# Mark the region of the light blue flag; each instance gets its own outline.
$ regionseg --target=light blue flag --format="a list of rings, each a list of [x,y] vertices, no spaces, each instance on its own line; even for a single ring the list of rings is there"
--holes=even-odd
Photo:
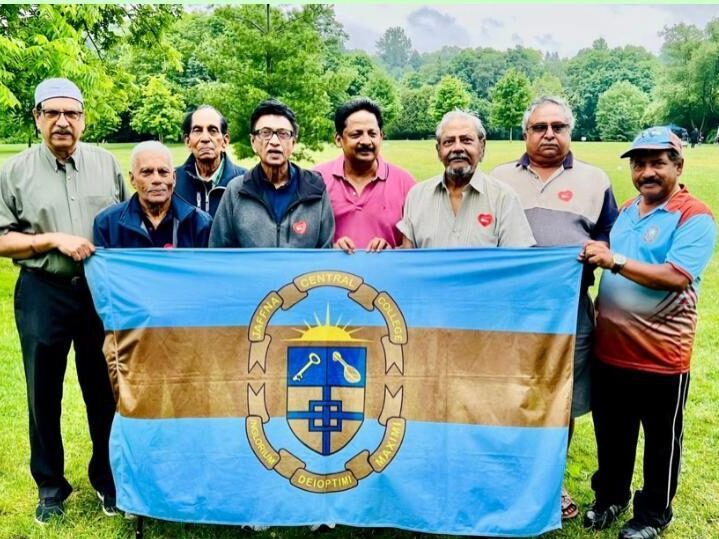
[[[330,522],[355,526],[394,527],[432,533],[496,536],[533,536],[561,526],[560,497],[565,460],[572,382],[572,363],[581,266],[576,259],[578,247],[542,249],[395,250],[378,254],[299,250],[100,250],[87,262],[86,273],[107,334],[105,352],[119,403],[111,437],[111,457],[121,509],[139,515],[182,522],[291,526]]]

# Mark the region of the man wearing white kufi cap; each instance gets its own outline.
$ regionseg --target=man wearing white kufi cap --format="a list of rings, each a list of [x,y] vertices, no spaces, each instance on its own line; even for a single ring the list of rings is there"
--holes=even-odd
[[[40,525],[64,514],[64,502],[73,489],[64,475],[64,456],[60,426],[63,381],[70,345],[74,347],[77,374],[86,406],[93,451],[88,468],[90,482],[100,497],[106,514],[115,514],[115,488],[109,464],[108,439],[115,406],[102,351],[103,327],[95,311],[83,272],[83,260],[92,255],[95,249],[91,241],[94,216],[103,208],[126,199],[127,195],[120,168],[114,157],[106,150],[78,142],[85,127],[84,101],[80,89],[68,79],[54,78],[42,82],[36,87],[33,115],[43,141],[9,160],[0,170],[0,256],[10,257],[20,268],[15,294],[15,317],[21,344],[27,387],[30,429],[30,469],[40,493],[35,519]]]

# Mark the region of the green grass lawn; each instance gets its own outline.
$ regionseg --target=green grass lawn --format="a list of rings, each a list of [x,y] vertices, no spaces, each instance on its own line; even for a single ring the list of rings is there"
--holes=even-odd
[[[65,443],[66,475],[76,490],[66,505],[67,515],[62,523],[40,528],[32,522],[37,493],[28,468],[27,412],[22,362],[14,323],[12,297],[16,271],[8,260],[0,258],[0,539],[43,538],[64,538],[69,539],[131,537],[135,524],[118,518],[110,519],[103,516],[85,474],[90,446],[82,401],[73,365],[69,366],[65,384],[63,431]],[[663,536],[667,539],[719,539],[719,467],[717,456],[719,436],[718,402],[719,398],[719,370],[715,367],[719,344],[719,260],[715,257],[705,274],[701,290],[699,326],[693,358],[692,380],[686,414],[682,475],[674,506],[676,518]],[[589,416],[579,419],[567,466],[567,486],[583,510],[592,500],[589,478],[596,464],[592,425]],[[719,213],[719,146],[705,145],[686,150],[684,181],[692,192]],[[307,528],[277,528],[261,533],[245,532],[233,527],[186,525],[151,520],[144,526],[147,538],[212,538],[251,537],[296,538],[309,536]],[[619,203],[635,194],[628,173],[628,164],[617,156],[628,146],[623,143],[577,143],[572,147],[578,158],[599,166],[609,174]],[[420,181],[441,172],[432,141],[386,141],[382,150],[386,159],[407,169]],[[483,169],[487,171],[500,163],[517,158],[524,151],[522,142],[489,141]],[[618,526],[600,533],[583,531],[580,519],[575,519],[561,530],[545,534],[546,539],[568,539],[584,537],[616,538]],[[418,534],[393,530],[362,530],[340,527],[324,536],[342,538],[396,537],[410,539]],[[128,169],[131,144],[106,145],[118,158],[124,170]],[[0,145],[0,163],[22,149],[22,145]],[[337,156],[337,148],[329,147],[314,156],[315,163]],[[181,144],[172,147],[177,165],[185,159],[186,151]],[[253,160],[243,160],[242,165],[253,165]],[[637,487],[642,483],[635,477]]]

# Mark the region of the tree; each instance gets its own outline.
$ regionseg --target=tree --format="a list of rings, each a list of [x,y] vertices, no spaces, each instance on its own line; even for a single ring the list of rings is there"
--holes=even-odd
[[[531,99],[531,88],[527,76],[515,69],[510,69],[497,83],[492,92],[492,104],[490,116],[492,125],[509,129],[510,141],[512,140],[512,128],[520,126],[523,115]]]
[[[641,47],[629,46],[609,50],[606,41],[598,38],[590,49],[583,49],[567,63],[567,86],[576,119],[575,135],[585,136],[591,139],[597,138],[598,134],[596,123],[596,109],[599,96],[616,82],[624,80],[630,82],[648,94],[652,93],[659,68],[658,59]]]
[[[596,114],[596,123],[602,141],[631,141],[642,128],[642,119],[649,104],[649,98],[643,91],[627,81],[621,81],[614,84],[599,97]]]
[[[454,46],[444,46],[441,50],[421,54],[422,64],[418,70],[421,76],[422,80],[431,85],[437,84],[444,75],[450,74],[449,67],[450,63],[455,56],[461,52],[461,48]]]
[[[394,75],[399,75],[408,67],[411,59],[416,62],[416,58],[413,58],[412,42],[405,32],[403,28],[396,26],[388,28],[376,43],[378,56],[383,65]]]
[[[350,82],[348,78],[337,77],[325,62],[342,40],[340,24],[331,25],[327,22],[334,19],[334,10],[328,5],[306,5],[291,9],[280,9],[272,6],[243,5],[219,7],[212,13],[203,38],[203,47],[196,48],[195,57],[206,67],[209,80],[198,85],[196,92],[197,100],[214,105],[228,118],[232,126],[235,151],[240,158],[253,155],[249,142],[249,116],[259,102],[269,97],[275,97],[289,105],[296,113],[300,127],[299,139],[304,148],[317,149],[332,136],[333,126],[329,117],[332,101]]]
[[[692,25],[679,24],[665,30],[663,34],[665,40],[662,49],[662,55],[665,65],[656,93],[657,101],[655,115],[665,120],[688,126],[697,126],[700,130],[719,121],[719,18],[708,23],[704,31]]]
[[[345,57],[348,65],[353,69],[355,74],[347,88],[348,96],[356,96],[360,95],[362,89],[372,75],[379,67],[365,52],[359,51],[348,53]]]
[[[145,133],[157,136],[160,141],[170,138],[178,138],[181,133],[181,125],[185,104],[178,92],[171,89],[166,78],[162,74],[148,79],[147,83],[141,93],[141,98],[137,107],[132,112],[131,126],[140,133]]]
[[[533,81],[531,86],[532,98],[535,98],[543,96],[552,96],[565,97],[565,90],[560,79],[556,76],[549,73],[544,73],[543,75]]]
[[[439,122],[446,113],[455,109],[466,110],[471,102],[471,96],[465,83],[456,77],[448,75],[441,79],[436,88],[430,107],[432,117],[435,122]]]
[[[528,79],[533,80],[540,76],[543,71],[543,57],[540,51],[523,47],[519,45],[512,49],[509,49],[506,53],[506,65],[508,69],[513,68],[526,75]]]
[[[505,53],[489,48],[479,48],[477,49],[464,49],[450,60],[447,73],[456,76],[468,85],[472,93],[482,98],[489,98],[491,88],[495,85],[507,68],[507,61]]]
[[[391,125],[387,132],[388,137],[393,138],[422,139],[431,136],[434,132],[436,123],[430,113],[431,104],[434,93],[434,89],[429,84],[417,89],[406,88],[401,91],[400,100],[401,101],[402,113]]]
[[[0,113],[0,131],[22,137],[30,143],[35,131],[30,111],[34,105],[33,97],[34,89],[44,78],[62,76],[73,79],[82,90],[86,105],[88,130],[86,138],[101,137],[115,128],[119,122],[119,114],[127,108],[128,97],[132,89],[132,76],[113,63],[110,51],[123,40],[137,47],[156,46],[161,40],[163,31],[181,7],[124,4],[120,5],[8,5],[0,5]]]
[[[400,116],[401,108],[401,104],[397,85],[391,77],[382,70],[378,69],[372,72],[364,87],[361,89],[361,94],[377,102],[382,109],[385,125],[385,129],[390,130],[393,122]]]

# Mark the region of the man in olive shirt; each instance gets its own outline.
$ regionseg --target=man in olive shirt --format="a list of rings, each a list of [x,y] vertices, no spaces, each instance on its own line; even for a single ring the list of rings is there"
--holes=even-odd
[[[0,255],[12,258],[21,268],[15,291],[15,317],[21,344],[27,387],[31,457],[30,468],[40,492],[35,519],[40,525],[63,513],[63,503],[73,489],[64,476],[64,456],[60,426],[63,381],[70,345],[74,345],[77,374],[86,406],[93,451],[88,470],[90,481],[102,501],[104,513],[115,515],[115,487],[110,469],[108,452],[109,434],[115,406],[102,349],[104,334],[102,325],[96,314],[83,273],[82,261],[93,254],[92,227],[96,213],[107,206],[126,199],[127,195],[119,165],[108,151],[78,142],[85,126],[82,94],[75,84],[66,79],[47,79],[36,87],[33,116],[44,141],[12,158],[0,170]]]

